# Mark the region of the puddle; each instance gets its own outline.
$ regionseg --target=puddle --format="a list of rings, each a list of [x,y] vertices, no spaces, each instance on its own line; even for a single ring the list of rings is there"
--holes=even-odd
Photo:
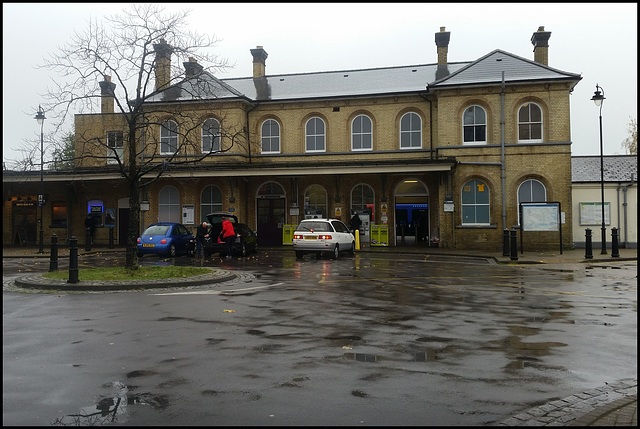
[[[136,387],[127,386],[119,380],[102,386],[103,388],[111,391],[107,394],[97,396],[94,404],[82,407],[76,413],[64,415],[63,417],[52,420],[51,425],[56,426],[91,426],[126,423],[127,419],[127,410],[129,406],[148,406],[158,410],[163,410],[167,408],[169,404],[168,395],[154,395],[150,393],[132,394],[130,391]],[[152,371],[134,371],[127,374],[127,378],[137,377],[156,374]]]

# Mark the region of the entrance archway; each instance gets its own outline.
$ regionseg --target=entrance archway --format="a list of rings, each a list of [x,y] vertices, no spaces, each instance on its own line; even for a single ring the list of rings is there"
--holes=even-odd
[[[430,229],[429,214],[429,191],[425,184],[420,180],[411,178],[407,178],[397,185],[394,193],[395,197],[395,226],[396,244],[397,246],[422,244],[429,245],[429,233]]]
[[[257,218],[257,233],[259,246],[273,246],[282,245],[283,226],[285,222],[285,215],[286,199],[285,192],[281,185],[275,182],[267,182],[261,186],[258,190],[256,198]]]

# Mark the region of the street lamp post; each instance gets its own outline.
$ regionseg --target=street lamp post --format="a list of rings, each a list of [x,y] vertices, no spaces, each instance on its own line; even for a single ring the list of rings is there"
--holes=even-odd
[[[45,118],[44,112],[40,104],[35,118],[41,127],[41,135],[40,141],[41,145],[40,180],[40,193],[38,196],[38,204],[40,208],[39,231],[39,253],[44,253],[43,242],[44,233],[43,228],[43,208],[45,203],[44,198],[43,168],[43,126]]]
[[[604,184],[603,140],[602,127],[602,109],[603,101],[605,100],[603,88],[596,84],[596,90],[591,100],[600,108],[599,121],[600,143],[600,174],[601,196],[601,247],[602,245],[601,254],[607,254],[606,245],[605,211]]]

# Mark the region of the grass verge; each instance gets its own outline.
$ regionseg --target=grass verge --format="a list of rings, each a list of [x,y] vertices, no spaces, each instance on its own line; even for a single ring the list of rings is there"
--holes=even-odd
[[[134,280],[165,279],[170,278],[181,278],[195,276],[211,272],[209,268],[195,267],[169,266],[163,267],[158,266],[144,267],[140,266],[137,270],[127,270],[122,267],[81,268],[78,271],[78,279],[81,281],[92,281],[96,280],[103,281]],[[64,280],[70,277],[67,269],[62,271],[58,271],[43,273],[44,278],[59,279]]]

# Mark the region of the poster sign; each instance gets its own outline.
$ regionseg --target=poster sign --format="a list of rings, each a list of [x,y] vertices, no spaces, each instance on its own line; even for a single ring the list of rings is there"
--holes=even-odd
[[[602,203],[599,202],[595,203],[579,203],[579,211],[580,225],[591,226],[598,226],[602,225]],[[605,208],[604,215],[605,213],[605,225],[610,225],[610,206],[608,202],[605,202],[604,208]]]
[[[195,211],[194,209],[194,205],[183,205],[182,208],[182,212],[183,217],[182,222],[185,225],[193,225],[195,217],[194,216]]]

